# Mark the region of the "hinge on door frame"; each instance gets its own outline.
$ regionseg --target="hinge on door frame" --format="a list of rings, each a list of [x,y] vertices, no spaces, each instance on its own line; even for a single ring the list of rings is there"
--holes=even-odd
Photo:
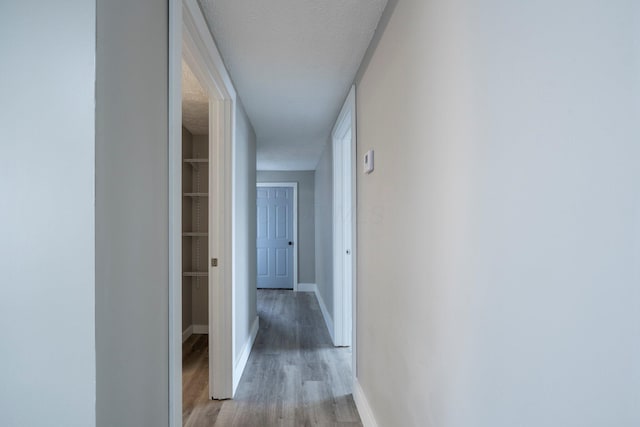
[[[212,258],[211,261],[211,266],[213,267],[217,267],[218,265],[218,259],[216,258]]]

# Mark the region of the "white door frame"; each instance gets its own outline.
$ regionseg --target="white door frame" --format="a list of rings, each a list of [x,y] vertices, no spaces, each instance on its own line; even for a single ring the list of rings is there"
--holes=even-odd
[[[234,136],[236,92],[196,0],[169,0],[169,192],[169,237],[170,241],[169,260],[169,373],[170,425],[176,427],[182,425],[182,229],[181,223],[182,187],[181,179],[182,161],[181,63],[183,58],[208,94],[210,100],[209,109],[210,128],[216,130],[209,133],[209,256],[218,259],[218,267],[209,267],[209,393],[212,398],[221,399],[233,397],[233,347],[232,342],[233,316],[232,251],[232,150]]]
[[[355,86],[352,86],[334,126],[332,132],[333,154],[333,259],[334,273],[333,277],[334,295],[334,346],[352,346],[352,369],[355,377],[356,367],[356,341],[355,336],[356,288],[356,169],[355,162],[356,158],[356,121]],[[343,165],[345,161],[342,148],[345,143],[350,144],[351,159],[350,163],[351,192],[351,206],[347,206],[346,217],[351,219],[344,222],[345,215],[343,203],[344,191],[342,175]],[[343,279],[347,261],[351,263],[351,283],[346,283]],[[350,248],[343,236],[348,232],[352,238]],[[344,140],[350,131],[351,137],[349,142]],[[350,255],[345,255],[348,249]]]
[[[272,187],[293,188],[293,244],[294,248],[293,253],[293,291],[297,293],[299,284],[298,277],[298,182],[261,182],[256,184],[256,188],[265,187]]]

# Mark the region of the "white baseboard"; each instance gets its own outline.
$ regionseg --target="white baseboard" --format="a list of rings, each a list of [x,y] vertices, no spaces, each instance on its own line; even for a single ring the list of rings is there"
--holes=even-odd
[[[244,346],[242,351],[237,360],[234,367],[233,378],[233,393],[234,395],[247,363],[254,343],[259,329],[259,318],[257,315],[251,328],[250,334]]]
[[[361,419],[364,427],[378,427],[378,425],[373,414],[373,412],[365,395],[361,387],[357,378],[354,378],[353,383],[353,397]]]
[[[185,329],[182,334],[182,342],[184,343],[193,333],[193,325],[191,325]]]
[[[191,335],[196,334],[208,334],[208,325],[191,325],[185,329],[182,334],[182,342],[184,343]]]
[[[209,326],[207,325],[194,325],[196,324],[192,325],[193,330],[193,334],[208,334],[209,332]]]
[[[334,330],[333,321],[328,311],[325,303],[322,297],[316,284],[313,284],[313,291],[315,294],[317,299],[324,319],[332,341],[335,343],[334,334]]]
[[[318,286],[314,283],[299,283],[298,286],[297,290],[300,292],[315,292],[315,290],[317,287]]]

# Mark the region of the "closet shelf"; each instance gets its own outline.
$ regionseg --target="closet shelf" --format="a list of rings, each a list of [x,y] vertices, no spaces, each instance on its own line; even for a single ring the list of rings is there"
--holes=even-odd
[[[206,277],[208,276],[208,272],[183,272],[183,276],[186,277]]]
[[[204,237],[208,236],[208,232],[184,232],[181,234],[185,237]]]
[[[208,197],[208,193],[183,193],[184,196],[196,198],[197,197]]]
[[[185,163],[189,163],[194,169],[197,169],[199,165],[207,165],[208,163],[208,159],[196,158],[191,158],[189,159],[183,159],[184,164]]]

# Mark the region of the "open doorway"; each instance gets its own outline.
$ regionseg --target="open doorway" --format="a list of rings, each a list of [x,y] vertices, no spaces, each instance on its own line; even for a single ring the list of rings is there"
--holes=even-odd
[[[209,303],[209,231],[209,97],[189,66],[183,59],[182,64],[182,247],[182,417],[183,425],[188,425],[190,417],[198,406],[208,401],[209,389]]]
[[[183,425],[183,338],[192,333],[207,333],[206,342],[202,348],[208,372],[198,376],[198,384],[202,390],[199,399],[227,399],[233,397],[235,380],[233,345],[232,228],[232,145],[236,94],[208,28],[197,0],[171,0],[170,5],[170,192],[169,257],[170,291],[169,300],[170,418],[172,427]],[[183,62],[207,98],[200,100],[207,104],[207,135],[186,135],[183,145],[182,77]],[[183,330],[183,307],[186,311],[191,298],[191,315],[184,313],[184,320],[192,319],[191,331],[188,325]]]
[[[355,87],[352,87],[340,113],[332,132],[333,154],[333,222],[334,302],[334,345],[339,346],[351,347],[354,342],[353,338],[355,314],[355,249],[356,235],[355,170],[356,142],[355,111]],[[352,369],[355,374],[355,349],[354,347]]]

